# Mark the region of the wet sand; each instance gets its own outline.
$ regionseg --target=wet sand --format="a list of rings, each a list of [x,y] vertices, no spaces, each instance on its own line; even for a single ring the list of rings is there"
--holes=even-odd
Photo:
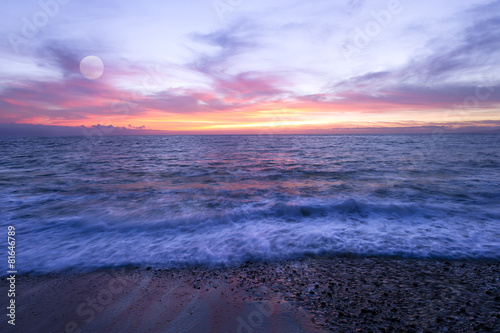
[[[487,332],[500,332],[500,262],[448,261],[373,258],[315,258],[281,263],[247,263],[238,267],[225,269],[189,268],[178,270],[165,270],[129,268],[103,270],[87,273],[69,273],[38,276],[18,275],[16,283],[16,326],[7,325],[6,314],[0,326],[1,332],[253,332]],[[4,276],[1,284],[7,286]]]

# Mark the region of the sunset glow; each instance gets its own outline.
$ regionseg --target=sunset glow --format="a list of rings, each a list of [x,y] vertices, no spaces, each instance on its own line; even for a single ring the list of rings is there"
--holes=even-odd
[[[306,5],[299,2],[281,1],[272,3],[242,1],[222,8],[216,2],[198,1],[189,5],[151,2],[146,6],[115,1],[105,6],[99,4],[49,0],[41,2],[29,1],[10,6],[10,13],[1,29],[4,36],[0,64],[0,124],[31,124],[78,127],[107,126],[121,127],[133,133],[142,134],[150,132],[202,134],[235,133],[331,133],[348,128],[395,128],[436,127],[498,130],[500,124],[499,47],[499,1],[460,1],[437,5],[429,0],[416,4],[398,0],[365,2],[358,0],[337,2],[319,1]]]

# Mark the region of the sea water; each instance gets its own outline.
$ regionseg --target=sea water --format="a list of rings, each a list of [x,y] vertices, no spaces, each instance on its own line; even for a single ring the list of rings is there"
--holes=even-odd
[[[181,136],[109,136],[91,140],[85,137],[44,137],[0,138],[0,224],[7,239],[7,225],[16,227],[16,255],[18,271],[43,273],[130,265],[163,268],[199,265],[235,265],[249,260],[262,261],[298,258],[321,255],[477,259],[500,259],[500,134],[437,134],[433,135],[327,135]],[[2,260],[2,272],[7,271],[7,260]]]

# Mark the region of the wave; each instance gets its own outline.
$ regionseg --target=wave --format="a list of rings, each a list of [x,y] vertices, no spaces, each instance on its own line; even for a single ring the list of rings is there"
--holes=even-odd
[[[119,223],[103,216],[84,216],[45,224],[23,231],[23,251],[18,264],[27,271],[42,273],[66,270],[84,270],[102,267],[130,265],[166,268],[200,265],[235,265],[250,260],[256,261],[289,259],[321,255],[346,256],[388,256],[422,258],[479,259],[500,259],[500,234],[495,220],[498,216],[471,224],[463,211],[456,207],[433,205],[386,203],[378,204],[352,198],[327,203],[312,199],[304,199],[286,203],[268,203],[258,208],[249,204],[217,214],[202,213],[153,221],[135,216]]]
[[[62,212],[61,217],[31,226],[29,232],[38,232],[42,227],[43,230],[65,228],[75,228],[88,231],[125,231],[166,229],[195,230],[202,226],[210,226],[247,223],[253,221],[262,221],[292,223],[307,223],[311,220],[320,219],[335,221],[363,221],[367,222],[371,219],[384,220],[396,220],[400,223],[414,222],[420,221],[424,223],[430,219],[444,218],[448,216],[470,214],[462,205],[445,205],[422,203],[403,204],[398,202],[370,202],[354,198],[338,199],[329,201],[323,200],[298,198],[289,202],[270,200],[263,200],[259,202],[248,202],[229,208],[221,209],[213,204],[195,208],[187,204],[176,208],[176,212],[171,211],[170,206],[160,207],[156,206],[156,202],[145,205],[140,210],[130,211],[126,204],[119,206],[111,206],[104,210],[91,206],[87,209],[79,208],[80,214],[76,216],[64,217],[64,213],[69,216],[74,211]],[[490,212],[483,209],[483,213],[489,213],[491,218],[500,218],[500,213]],[[64,209],[68,202],[63,205],[57,202],[55,208]],[[80,208],[84,205],[75,201],[74,205]],[[25,211],[28,205],[19,207]],[[51,198],[44,201],[50,202]]]

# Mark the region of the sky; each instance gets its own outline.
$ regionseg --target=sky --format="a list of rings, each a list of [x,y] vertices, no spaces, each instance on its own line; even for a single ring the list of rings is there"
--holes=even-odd
[[[320,134],[358,132],[422,132],[445,128],[450,131],[499,131],[500,124],[500,1],[474,0],[379,0],[314,0],[310,1],[278,0],[273,1],[251,0],[122,1],[26,0],[3,3],[0,19],[0,134],[61,133],[81,134],[90,129],[108,134],[212,134],[303,133]]]

